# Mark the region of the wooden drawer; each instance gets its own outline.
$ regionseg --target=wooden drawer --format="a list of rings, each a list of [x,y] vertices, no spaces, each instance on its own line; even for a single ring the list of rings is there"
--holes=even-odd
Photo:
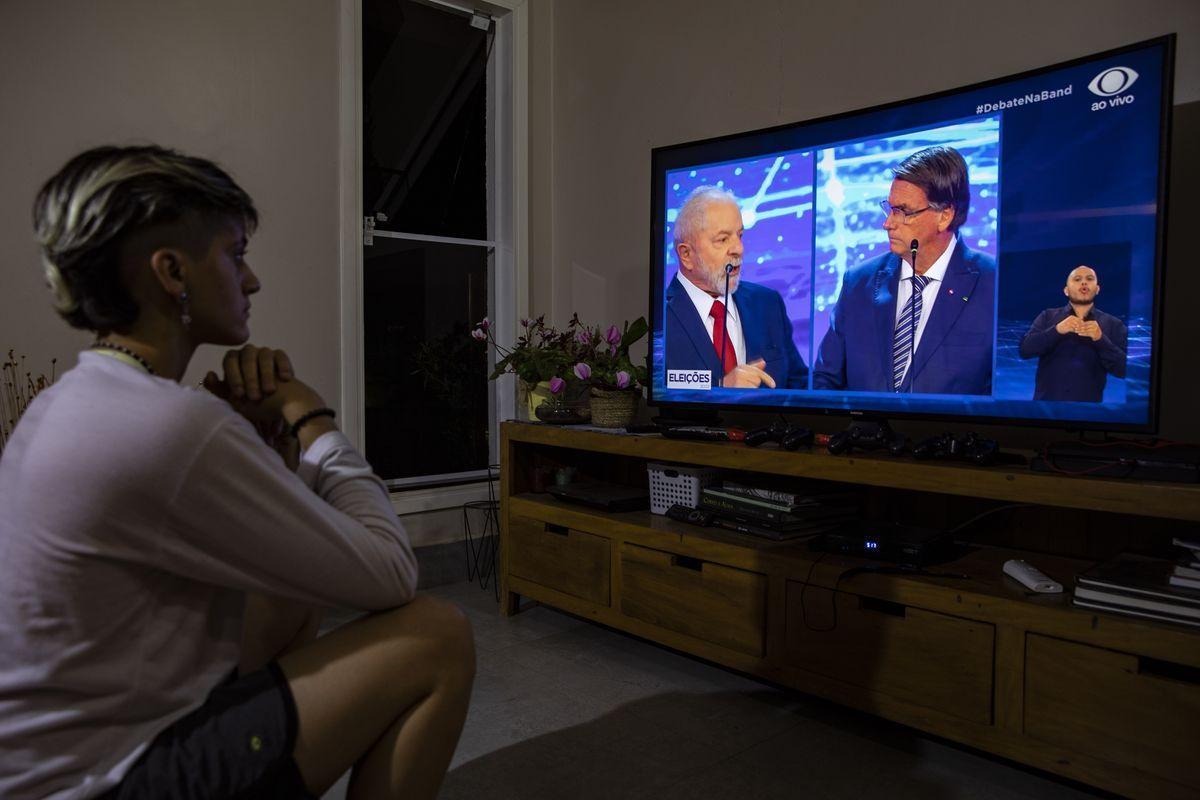
[[[796,667],[903,701],[982,724],[992,723],[994,625],[825,588],[789,581],[787,585],[786,630],[786,659]]]
[[[750,655],[761,656],[764,650],[767,581],[764,575],[623,542],[620,551],[622,582],[620,610],[629,617]]]
[[[509,519],[508,556],[508,568],[511,574],[541,585],[606,607],[610,605],[610,541],[603,537],[530,518],[512,515]]]
[[[1036,634],[1026,634],[1024,727],[1026,736],[1200,789],[1200,670]]]

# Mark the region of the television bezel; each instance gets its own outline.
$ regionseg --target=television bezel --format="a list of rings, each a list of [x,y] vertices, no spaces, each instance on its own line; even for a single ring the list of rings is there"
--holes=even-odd
[[[936,92],[805,120],[652,148],[651,153],[651,200],[649,300],[650,340],[647,353],[648,405],[667,411],[793,414],[965,422],[1023,427],[1055,428],[1070,431],[1102,431],[1155,434],[1158,430],[1161,396],[1162,323],[1165,286],[1168,187],[1174,79],[1176,32],[1038,68]],[[917,411],[897,409],[890,410],[762,403],[690,402],[654,398],[654,334],[658,329],[662,310],[654,299],[667,267],[661,256],[665,217],[659,210],[665,208],[665,173],[682,167],[662,165],[666,154],[702,146],[710,147],[754,136],[763,136],[944,98],[1077,66],[1154,46],[1163,47],[1156,230],[1149,389],[1149,412],[1146,424],[969,414]]]

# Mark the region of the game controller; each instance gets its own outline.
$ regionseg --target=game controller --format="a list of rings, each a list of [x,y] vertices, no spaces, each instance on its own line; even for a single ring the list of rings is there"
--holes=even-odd
[[[678,504],[674,504],[666,510],[666,514],[669,518],[702,526],[707,526],[711,524],[713,515],[710,511],[692,508],[685,505]]]
[[[783,450],[793,451],[804,445],[811,445],[813,441],[813,433],[810,429],[802,427],[794,427],[782,422],[778,422],[773,425],[753,430],[746,433],[745,442],[748,446],[755,447],[768,442],[777,442]]]
[[[969,432],[965,437],[959,438],[950,433],[925,439],[913,447],[912,454],[914,458],[922,460],[940,459],[945,460],[961,460],[980,465],[987,465],[995,463],[999,450],[998,444],[993,440],[980,438],[973,432]]]
[[[892,455],[902,455],[909,445],[908,437],[896,433],[885,420],[871,427],[855,425],[830,437],[827,447],[828,452],[837,455],[857,449],[868,451],[886,448]]]

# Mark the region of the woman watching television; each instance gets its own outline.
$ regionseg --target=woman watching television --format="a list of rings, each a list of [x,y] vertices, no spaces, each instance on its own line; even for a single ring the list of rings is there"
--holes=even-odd
[[[0,458],[0,794],[7,798],[317,797],[351,767],[349,798],[435,797],[465,720],[474,670],[473,638],[467,620],[454,605],[416,593],[417,564],[382,483],[335,425],[334,414],[317,392],[296,376],[286,353],[248,344],[250,298],[261,286],[246,260],[247,241],[258,223],[253,200],[220,168],[209,161],[158,147],[98,147],[74,157],[44,185],[34,204],[34,222],[57,312],[70,324],[97,335],[76,366],[30,405]],[[203,389],[179,385],[196,349],[205,344],[227,347],[222,376],[207,374]],[[331,606],[374,612],[316,639],[320,608]]]

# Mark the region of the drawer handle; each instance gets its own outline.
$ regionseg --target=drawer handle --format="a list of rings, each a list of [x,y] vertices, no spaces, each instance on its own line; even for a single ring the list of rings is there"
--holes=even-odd
[[[704,562],[700,559],[696,558],[679,555],[673,555],[670,562],[675,566],[699,572],[702,571]]]
[[[906,616],[906,606],[902,604],[868,597],[860,597],[860,609],[866,611],[871,611],[888,615],[903,618]]]
[[[545,525],[546,532],[562,536],[568,536],[569,531],[567,526],[560,525],[546,522]]]
[[[1172,662],[1146,657],[1138,657],[1138,674],[1147,675],[1200,685],[1200,668],[1193,667]]]

